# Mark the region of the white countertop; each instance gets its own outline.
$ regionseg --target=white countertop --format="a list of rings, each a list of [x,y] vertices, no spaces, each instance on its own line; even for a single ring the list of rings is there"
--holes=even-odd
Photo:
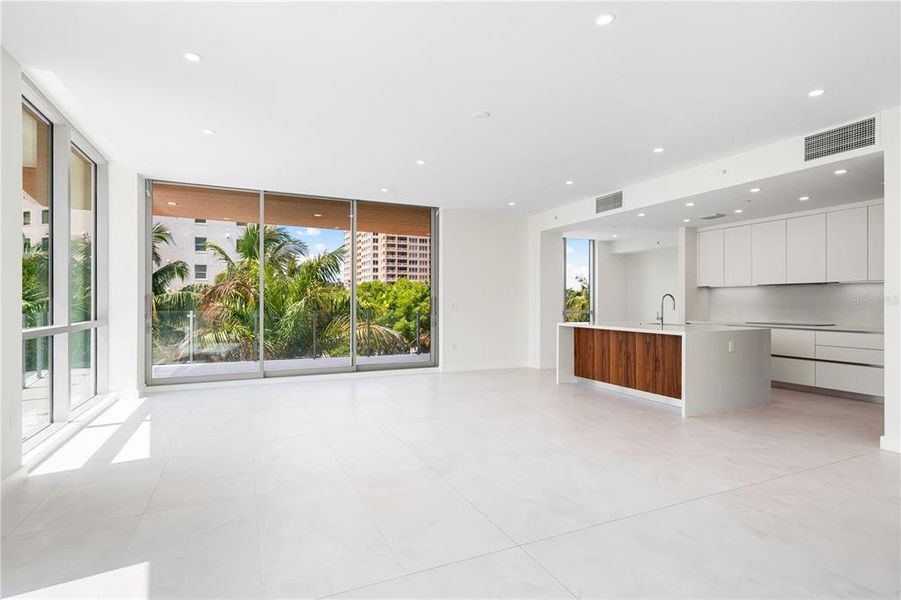
[[[722,331],[733,331],[742,329],[749,330],[758,330],[764,328],[744,325],[730,325],[710,323],[667,324],[662,328],[658,323],[646,322],[624,321],[626,322],[604,322],[592,323],[578,322],[558,323],[559,327],[585,328],[635,332],[663,334],[684,336],[685,334]]]
[[[882,327],[874,325],[869,326],[865,325],[846,324],[838,323],[831,325],[824,325],[813,323],[787,323],[754,321],[748,322],[720,322],[692,321],[691,325],[713,325],[731,327],[777,329],[794,329],[820,331],[828,331],[862,333],[868,333],[883,334],[884,331]]]

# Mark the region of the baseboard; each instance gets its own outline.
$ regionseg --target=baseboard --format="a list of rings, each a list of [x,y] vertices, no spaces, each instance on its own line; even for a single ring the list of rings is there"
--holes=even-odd
[[[442,365],[440,368],[441,372],[453,372],[472,371],[521,368],[527,368],[527,364],[523,361],[497,361],[499,362],[481,363],[464,363],[452,365]]]
[[[880,448],[883,450],[901,454],[901,440],[897,439],[897,438],[893,440],[887,439],[885,435],[880,435]]]

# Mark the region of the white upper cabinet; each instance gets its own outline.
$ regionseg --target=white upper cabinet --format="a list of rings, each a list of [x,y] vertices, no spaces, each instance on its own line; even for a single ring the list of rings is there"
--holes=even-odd
[[[856,281],[867,281],[868,274],[868,206],[831,212],[827,212],[827,280],[833,282]]]
[[[723,229],[717,230],[698,232],[698,273],[697,286],[721,287],[724,283],[724,240]]]
[[[786,220],[786,277],[787,283],[811,283],[824,282],[826,278],[826,214],[815,214],[807,216],[790,218]]]
[[[873,205],[868,207],[868,279],[874,281],[882,281],[884,278],[884,205]]]
[[[724,286],[752,286],[751,267],[751,225],[723,229],[724,269]]]
[[[786,219],[752,224],[752,281],[754,285],[779,284],[786,284]]]

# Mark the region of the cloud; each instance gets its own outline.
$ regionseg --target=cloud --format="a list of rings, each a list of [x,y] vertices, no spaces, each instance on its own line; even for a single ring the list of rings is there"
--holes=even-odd
[[[575,249],[571,246],[567,245],[566,250],[567,254],[573,254],[575,251]]]
[[[307,227],[305,233],[306,235],[311,236],[317,236],[321,234],[321,230],[317,228],[311,227]]]
[[[580,286],[576,279],[577,276],[582,276],[589,280],[589,270],[587,265],[567,265],[567,279],[566,283],[567,287],[579,290]]]
[[[321,253],[326,251],[327,247],[324,243],[318,243],[313,246],[316,251]]]

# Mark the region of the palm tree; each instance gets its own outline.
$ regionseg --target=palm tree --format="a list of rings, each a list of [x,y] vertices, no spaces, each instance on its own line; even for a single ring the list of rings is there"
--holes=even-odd
[[[264,300],[263,329],[266,356],[272,359],[348,355],[350,338],[350,296],[340,281],[344,259],[343,248],[311,256],[305,243],[292,237],[284,227],[264,226],[262,230]],[[197,336],[202,347],[210,348],[223,360],[251,360],[257,357],[258,292],[260,277],[260,226],[249,223],[243,236],[236,241],[236,257],[232,258],[221,246],[209,242],[206,247],[226,265],[213,284],[203,289],[198,300],[201,322]],[[403,344],[401,337],[390,328],[378,326],[374,337],[380,353],[396,352]]]
[[[178,360],[178,354],[171,351],[185,339],[189,312],[193,310],[196,303],[196,292],[193,286],[186,286],[180,289],[171,289],[177,281],[183,281],[189,277],[189,267],[182,259],[161,265],[162,261],[159,249],[162,245],[172,244],[172,235],[166,225],[158,222],[152,226],[152,260],[154,268],[151,278],[152,301],[151,305],[153,350],[155,355],[154,362],[172,362]]]
[[[40,247],[33,247],[29,244],[25,244],[23,248],[22,263],[22,312],[23,328],[42,326],[48,324],[49,298],[49,258],[47,252]]]

